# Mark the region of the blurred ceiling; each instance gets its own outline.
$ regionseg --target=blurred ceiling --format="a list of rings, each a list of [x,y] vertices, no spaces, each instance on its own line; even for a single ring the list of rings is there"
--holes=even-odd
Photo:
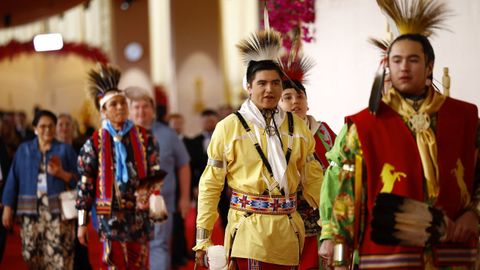
[[[29,23],[34,21],[61,13],[79,4],[84,3],[88,5],[89,0],[0,0],[0,28],[4,28]]]

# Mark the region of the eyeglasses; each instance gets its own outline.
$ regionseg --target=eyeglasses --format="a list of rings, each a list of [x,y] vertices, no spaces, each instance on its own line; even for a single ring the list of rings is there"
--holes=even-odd
[[[46,125],[42,124],[43,125],[38,125],[37,128],[42,130],[49,129],[54,129],[55,127],[55,125],[51,124]]]

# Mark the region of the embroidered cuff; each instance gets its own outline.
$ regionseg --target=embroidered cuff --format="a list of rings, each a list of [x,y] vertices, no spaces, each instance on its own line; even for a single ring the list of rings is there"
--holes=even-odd
[[[327,222],[323,224],[318,224],[320,225],[322,229],[321,228],[320,240],[333,239],[333,231],[332,227],[330,223]]]
[[[223,169],[224,168],[224,164],[222,160],[217,160],[209,158],[208,157],[207,165],[210,166]]]

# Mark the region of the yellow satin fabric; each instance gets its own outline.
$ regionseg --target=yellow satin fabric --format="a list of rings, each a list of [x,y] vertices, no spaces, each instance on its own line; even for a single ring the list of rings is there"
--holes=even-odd
[[[427,191],[429,199],[434,200],[438,197],[439,191],[439,172],[437,158],[438,153],[435,135],[430,125],[429,128],[415,133],[417,145],[420,154],[425,180],[426,178]],[[430,116],[438,111],[444,102],[446,97],[430,88],[427,95],[417,112],[396,90],[392,88],[383,96],[382,100],[405,119],[407,120],[417,113],[425,113]]]

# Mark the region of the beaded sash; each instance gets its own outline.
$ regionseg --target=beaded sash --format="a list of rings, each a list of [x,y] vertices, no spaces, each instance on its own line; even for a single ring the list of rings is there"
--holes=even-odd
[[[289,195],[288,199],[281,195],[252,195],[233,190],[230,202],[230,208],[242,211],[254,213],[274,215],[291,214],[296,210],[297,200],[296,193]]]

